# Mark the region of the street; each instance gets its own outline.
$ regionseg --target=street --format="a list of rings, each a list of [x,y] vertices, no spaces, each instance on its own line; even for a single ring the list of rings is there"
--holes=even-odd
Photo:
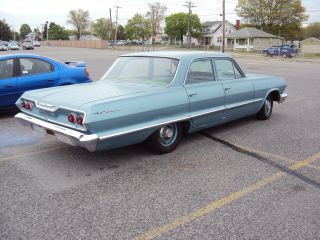
[[[235,59],[246,73],[260,73],[281,76],[287,80],[288,99],[282,104],[274,103],[273,115],[268,121],[260,121],[253,117],[246,118],[185,136],[175,151],[165,155],[156,155],[150,152],[141,144],[109,151],[91,153],[81,148],[76,148],[59,142],[52,138],[45,138],[16,122],[13,117],[17,111],[0,113],[0,239],[188,239],[320,239],[320,124],[319,63],[291,59],[255,57],[237,55]],[[117,57],[128,51],[63,48],[53,47],[41,47],[27,53],[35,53],[64,61],[86,61],[91,78],[98,80]]]

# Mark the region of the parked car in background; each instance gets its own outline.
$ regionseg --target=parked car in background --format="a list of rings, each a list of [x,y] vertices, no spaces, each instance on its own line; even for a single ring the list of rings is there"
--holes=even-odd
[[[40,47],[40,42],[38,41],[33,41],[32,43],[34,47]]]
[[[26,91],[31,90],[66,85],[91,82],[85,63],[81,62],[71,62],[65,63],[45,57],[32,54],[11,54],[7,55],[0,55],[0,109],[3,109],[13,107],[18,98]]]
[[[0,51],[7,51],[8,49],[8,47],[4,44],[1,42],[0,43]]]
[[[12,42],[8,44],[8,49],[13,50],[20,50],[20,46],[17,44]]]
[[[33,44],[31,42],[27,41],[28,42],[25,42],[22,44],[23,50],[33,50],[34,48]]]
[[[19,42],[14,40],[10,40],[9,44],[10,43],[13,43],[18,45],[19,47],[20,45],[20,43]]]
[[[272,57],[274,56],[289,57],[289,58],[293,57],[297,55],[297,51],[294,47],[293,45],[283,45],[279,46],[273,46],[269,48],[264,49],[263,52],[266,57],[268,56]]]
[[[105,150],[142,142],[146,142],[150,149],[157,153],[168,153],[174,150],[184,132],[190,133],[255,114],[260,119],[266,120],[271,116],[274,102],[283,102],[288,95],[284,92],[287,83],[283,78],[256,74],[245,74],[231,57],[222,53],[206,52],[175,52],[155,52],[130,54],[119,57],[106,73],[101,80],[90,84],[31,91],[24,93],[16,104],[22,112],[15,116],[21,123],[45,134],[54,136],[59,140],[74,146],[81,146],[86,148],[90,151]]]
[[[0,43],[5,44],[3,45],[8,46],[9,42],[1,40],[0,39]]]

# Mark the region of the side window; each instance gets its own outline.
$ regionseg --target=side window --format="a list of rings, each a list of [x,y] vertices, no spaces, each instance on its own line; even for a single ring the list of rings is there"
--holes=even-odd
[[[52,71],[52,67],[51,64],[45,61],[37,59],[29,58],[20,58],[20,63],[21,75],[30,75],[42,73],[50,72]]]
[[[230,80],[235,79],[235,74],[233,66],[233,64],[230,60],[224,59],[217,59],[216,61],[215,59],[215,64],[217,72],[217,73],[219,80]]]
[[[199,83],[205,82],[214,81],[215,79],[213,72],[212,63],[210,59],[205,59],[201,60],[197,60],[195,61],[190,65],[186,81],[186,84],[190,84]]]
[[[234,64],[233,62],[227,59],[216,59],[215,61],[216,71],[217,69],[217,74],[220,80],[231,80],[243,77],[241,73],[238,69]]]
[[[13,59],[8,59],[6,60],[1,60],[0,63],[0,80],[3,79],[10,78],[14,76],[13,71]]]

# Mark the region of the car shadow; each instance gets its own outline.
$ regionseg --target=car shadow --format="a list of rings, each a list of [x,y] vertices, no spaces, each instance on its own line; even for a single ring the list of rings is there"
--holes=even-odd
[[[3,119],[14,117],[19,111],[19,109],[17,108],[11,108],[13,109],[4,110],[0,110],[0,122]]]

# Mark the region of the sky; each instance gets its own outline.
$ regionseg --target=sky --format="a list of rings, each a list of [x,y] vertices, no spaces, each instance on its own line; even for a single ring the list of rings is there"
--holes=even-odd
[[[187,12],[187,7],[183,6],[186,0],[118,0],[116,1],[108,0],[37,0],[1,0],[0,15],[0,19],[5,19],[8,24],[17,31],[23,23],[29,24],[32,29],[37,28],[41,29],[41,24],[45,23],[45,21],[54,22],[63,26],[70,28],[66,23],[69,10],[81,8],[89,11],[91,20],[103,17],[109,17],[109,8],[112,8],[112,18],[115,19],[115,5],[120,6],[119,11],[119,23],[123,25],[136,13],[146,13],[148,8],[148,3],[159,1],[168,7],[166,15],[177,12]],[[222,0],[193,0],[194,5],[193,12],[199,15],[201,22],[209,21],[222,20],[219,15],[222,11]],[[320,0],[302,0],[302,4],[305,6],[309,19],[304,25],[317,21],[320,22]],[[238,0],[226,0],[226,19],[232,23],[239,19],[234,10]]]

